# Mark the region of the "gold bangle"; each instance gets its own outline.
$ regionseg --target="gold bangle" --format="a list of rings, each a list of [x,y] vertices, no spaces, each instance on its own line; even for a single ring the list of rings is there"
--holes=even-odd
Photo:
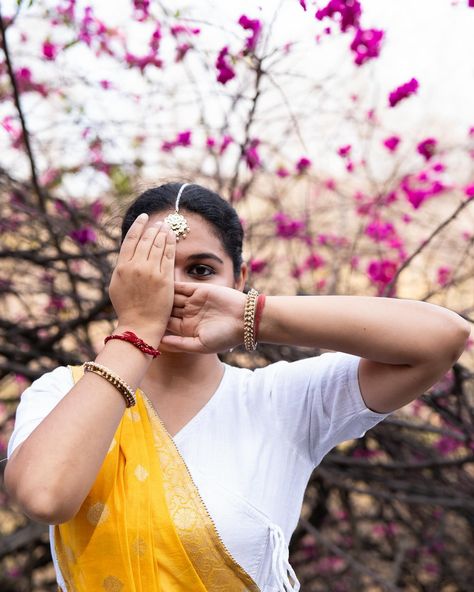
[[[136,402],[133,389],[124,381],[119,377],[111,372],[109,369],[102,365],[92,361],[83,363],[84,370],[96,373],[104,378],[114,386],[116,387],[124,399],[127,407],[135,406]]]
[[[257,299],[259,294],[257,290],[251,288],[247,294],[247,297],[244,312],[244,344],[247,351],[254,351],[257,346],[255,339],[255,316]]]

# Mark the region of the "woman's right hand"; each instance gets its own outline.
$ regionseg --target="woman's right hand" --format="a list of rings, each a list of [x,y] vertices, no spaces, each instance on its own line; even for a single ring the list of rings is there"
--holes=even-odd
[[[119,327],[139,330],[150,339],[156,336],[158,343],[164,335],[172,309],[174,296],[174,267],[176,247],[176,236],[166,223],[159,221],[153,224],[148,224],[148,214],[142,214],[135,219],[123,241],[115,268],[113,272],[109,288],[109,295],[117,315]]]

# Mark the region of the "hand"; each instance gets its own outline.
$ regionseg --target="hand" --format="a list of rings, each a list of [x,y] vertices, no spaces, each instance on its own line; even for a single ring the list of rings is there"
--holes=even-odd
[[[246,295],[238,290],[228,287],[209,283],[205,285],[192,282],[175,282],[174,304],[167,328],[174,335],[165,335],[161,341],[170,351],[196,353],[216,353],[224,351],[243,343],[243,318],[246,299]]]
[[[152,225],[147,225],[148,218],[146,214],[143,218],[138,217],[133,223],[123,241],[109,287],[109,294],[121,327],[137,328],[147,335],[155,336],[158,341],[164,333],[172,310],[174,293],[174,266],[176,247],[176,238],[174,232],[166,224],[159,221]]]

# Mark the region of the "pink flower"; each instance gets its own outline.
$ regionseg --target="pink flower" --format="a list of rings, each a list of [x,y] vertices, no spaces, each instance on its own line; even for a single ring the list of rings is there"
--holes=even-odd
[[[235,72],[226,58],[228,54],[228,47],[224,46],[220,51],[216,60],[215,66],[219,72],[217,79],[221,84],[226,84],[230,80],[235,77]]]
[[[252,139],[249,145],[246,149],[244,153],[246,162],[250,170],[254,170],[260,166],[261,162],[260,156],[259,156],[257,148],[260,143],[260,139]]]
[[[464,188],[465,195],[470,199],[473,199],[474,197],[474,183],[470,185],[469,185]]]
[[[215,138],[211,137],[207,137],[206,142],[206,147],[210,149],[214,148],[216,142]]]
[[[355,54],[355,58],[354,60],[356,65],[360,66],[370,60],[379,56],[384,33],[383,31],[375,29],[369,29],[365,30],[358,28],[352,42],[350,48]]]
[[[437,140],[433,138],[428,138],[420,142],[417,146],[417,152],[422,155],[425,159],[427,161],[432,157],[435,151],[437,143]]]
[[[374,260],[370,262],[368,266],[367,271],[369,277],[373,282],[383,284],[387,284],[391,281],[394,276],[397,269],[397,265],[395,261],[385,259],[383,260]]]
[[[298,174],[301,174],[305,172],[311,165],[311,160],[305,157],[301,157],[296,164],[296,169]]]
[[[301,5],[305,12],[307,10],[306,1],[307,0],[299,0],[300,5]]]
[[[407,199],[412,205],[414,209],[418,209],[425,200],[439,194],[446,190],[446,186],[439,180],[430,180],[425,171],[414,178],[408,176],[403,179],[400,186],[406,195]]]
[[[448,436],[443,436],[436,442],[435,446],[439,453],[443,456],[449,455],[449,454],[458,450],[458,448],[462,446],[462,441],[453,438]]]
[[[250,19],[246,16],[242,15],[239,19],[238,23],[246,30],[250,30],[252,33],[246,40],[245,50],[248,52],[254,52],[260,36],[262,27],[261,22],[257,19]]]
[[[250,262],[250,269],[251,273],[260,273],[264,270],[267,265],[267,261],[260,259],[251,259]]]
[[[177,46],[176,50],[176,54],[175,61],[178,62],[182,61],[189,50],[192,46],[188,43],[182,43]]]
[[[75,242],[81,245],[84,245],[88,243],[95,243],[97,239],[97,236],[94,230],[91,227],[88,226],[77,229],[70,232],[69,235]]]
[[[380,242],[389,240],[393,238],[395,234],[395,229],[392,223],[386,222],[385,223],[379,220],[374,220],[366,226],[365,230],[365,234],[370,237],[376,242]]]
[[[104,209],[104,204],[99,200],[101,199],[97,199],[90,205],[90,209],[92,217],[96,220],[101,216],[105,208]]]
[[[222,141],[219,153],[221,155],[225,152],[229,144],[233,142],[233,140],[232,136],[228,135],[224,135],[222,139]]]
[[[279,212],[272,217],[276,224],[276,235],[282,238],[289,239],[293,238],[297,236],[301,236],[301,231],[305,229],[305,224],[303,220],[292,219],[283,212]]]
[[[154,29],[149,42],[149,46],[154,55],[158,52],[162,37],[161,26],[159,22],[157,22]]]
[[[340,157],[344,158],[350,154],[351,150],[351,145],[347,145],[339,148],[337,152]]]
[[[180,25],[175,25],[170,28],[170,31],[173,36],[176,37],[181,34],[196,35],[200,34],[200,29],[198,28],[192,28],[182,25],[178,24]]]
[[[304,262],[304,267],[308,269],[317,269],[325,265],[326,262],[324,258],[315,253],[311,253],[306,259]]]
[[[134,14],[135,18],[140,22],[144,21],[150,16],[149,12],[150,8],[150,0],[133,0]]]
[[[111,88],[112,88],[112,84],[110,81],[103,79],[104,80],[100,80],[99,83],[103,89],[108,90]]]
[[[411,80],[405,83],[398,87],[389,94],[389,103],[390,107],[396,106],[399,102],[413,94],[417,92],[419,85],[418,81],[413,77]]]
[[[327,17],[332,18],[337,14],[339,15],[340,28],[343,33],[350,27],[358,27],[361,15],[361,6],[359,0],[330,0],[328,4],[323,8],[318,10],[315,15],[315,19],[322,20]]]
[[[191,137],[192,133],[190,129],[179,133],[178,133],[175,139],[171,141],[165,141],[162,143],[161,150],[165,152],[171,152],[174,148],[179,146],[186,147],[191,145]]]
[[[48,303],[46,307],[47,311],[50,312],[62,310],[66,307],[63,297],[58,295],[55,295],[51,296]]]
[[[442,266],[438,268],[437,273],[437,281],[440,286],[444,286],[448,283],[451,278],[451,273],[452,271],[450,267]]]
[[[279,178],[284,178],[290,175],[289,171],[284,167],[282,166],[279,166],[276,171],[277,176],[281,177]]]
[[[474,0],[468,0],[468,7],[474,8]]]
[[[42,49],[43,56],[47,59],[47,60],[52,61],[56,58],[58,51],[58,45],[54,44],[47,40],[47,41],[43,42]]]

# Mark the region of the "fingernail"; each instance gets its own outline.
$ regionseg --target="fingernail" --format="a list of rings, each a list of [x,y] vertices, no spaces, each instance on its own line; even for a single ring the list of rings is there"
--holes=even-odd
[[[148,217],[148,214],[144,213],[142,213],[135,219],[141,221]]]

